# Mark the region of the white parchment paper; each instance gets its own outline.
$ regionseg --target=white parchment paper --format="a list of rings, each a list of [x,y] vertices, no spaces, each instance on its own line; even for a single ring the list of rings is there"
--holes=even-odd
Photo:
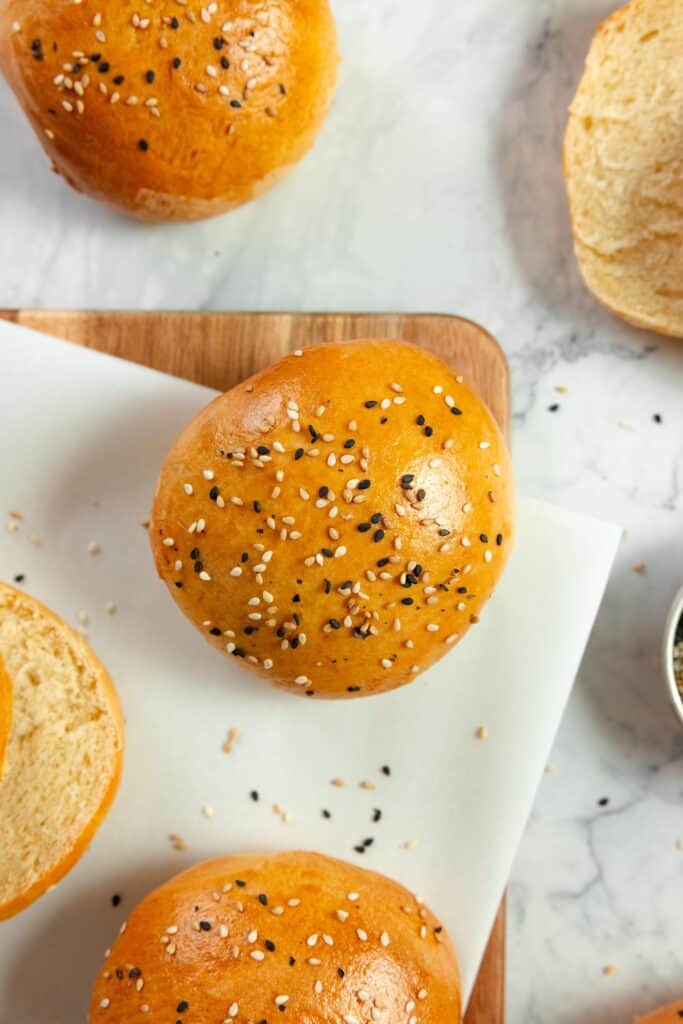
[[[465,994],[469,995],[540,778],[602,596],[620,534],[615,526],[521,499],[517,542],[509,567],[479,626],[438,665],[400,692],[363,701],[324,703],[291,698],[242,675],[235,663],[212,650],[177,611],[155,572],[141,520],[146,518],[160,463],[179,430],[214,395],[210,390],[0,322],[0,517],[14,509],[23,515],[11,533],[0,518],[0,578],[25,574],[24,587],[76,626],[85,612],[89,639],[117,682],[127,722],[127,753],[123,784],[114,808],[83,860],[55,890],[18,917],[0,925],[0,1016],[13,1024],[72,1024],[83,1019],[100,958],[133,904],[151,887],[196,860],[242,849],[312,848],[387,873],[420,893],[443,919],[460,954]],[[241,732],[229,755],[220,748],[232,727]],[[168,835],[181,835],[188,850],[174,851]],[[362,857],[352,848],[368,837],[375,841]],[[292,818],[287,824],[272,809],[276,803]],[[333,777],[347,780],[343,789],[330,786]],[[478,727],[486,726],[487,740],[475,739]],[[89,555],[91,541],[102,549]]]

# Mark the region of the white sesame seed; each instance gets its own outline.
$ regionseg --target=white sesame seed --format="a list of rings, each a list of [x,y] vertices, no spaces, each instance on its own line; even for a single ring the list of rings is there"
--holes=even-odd
[[[203,472],[203,477],[207,480],[213,480],[215,475],[213,471],[209,469],[205,469]]]
[[[274,1001],[275,1005],[279,1007],[286,1005],[289,1000],[289,995],[280,995],[275,997]]]
[[[381,933],[380,940],[381,945],[385,948],[389,946],[390,942],[390,938],[387,932],[385,931]]]
[[[239,1005],[237,1002],[233,1002],[230,1007],[228,1011],[228,1016],[235,1018],[239,1012]]]
[[[110,1003],[109,999],[105,997],[105,998],[101,999],[100,1004],[99,1002],[100,1008],[101,1008],[105,1009],[109,1007]]]
[[[367,933],[363,929],[359,928],[356,931],[357,936],[360,941],[367,941],[368,937]]]
[[[211,577],[206,571],[202,570],[199,574],[199,578],[203,581],[211,581]]]
[[[164,546],[170,547],[174,546],[175,542],[173,538],[169,537],[165,537],[162,542]]]
[[[253,950],[255,951],[251,951],[250,956],[253,959],[257,961],[263,961],[266,955],[262,951],[258,950]]]

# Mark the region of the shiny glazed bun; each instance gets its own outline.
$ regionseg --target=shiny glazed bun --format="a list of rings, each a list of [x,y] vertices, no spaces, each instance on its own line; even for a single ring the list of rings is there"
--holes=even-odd
[[[503,436],[480,399],[440,360],[413,345],[394,341],[360,341],[317,346],[288,356],[214,400],[183,431],[162,468],[153,507],[150,536],[158,571],[183,611],[216,648],[269,681],[295,693],[326,697],[365,696],[402,686],[448,651],[478,618],[505,565],[513,532],[513,483]]]
[[[647,1016],[642,1018],[637,1018],[638,1024],[679,1024],[683,1016],[683,1000],[679,1001],[662,1008]]]
[[[101,0],[87,3],[46,0],[5,0],[0,7],[0,64],[55,168],[74,188],[144,220],[192,220],[219,214],[257,196],[283,177],[311,146],[329,108],[335,84],[338,58],[334,23],[327,0],[199,0]]]
[[[298,852],[275,855],[244,855],[204,862],[173,878],[144,899],[133,912],[108,955],[93,990],[89,1024],[129,1024],[133,1021],[234,1024],[274,1024],[278,1020],[307,1024],[356,1024],[377,1021],[393,1024],[458,1024],[461,1020],[459,971],[451,942],[437,920],[408,891],[386,877],[315,854]]]

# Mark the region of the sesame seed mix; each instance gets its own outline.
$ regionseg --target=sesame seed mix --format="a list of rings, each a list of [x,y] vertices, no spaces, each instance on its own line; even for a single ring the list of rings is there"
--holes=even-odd
[[[196,472],[184,470],[165,503],[169,520],[156,523],[168,583],[190,602],[200,585],[206,633],[215,645],[293,691],[310,697],[318,693],[318,669],[334,680],[319,687],[358,696],[385,688],[398,678],[405,683],[456,642],[478,618],[479,610],[492,589],[489,566],[506,557],[507,502],[496,506],[501,472],[493,430],[464,444],[458,439],[472,400],[452,378],[448,387],[438,381],[414,393],[407,381],[391,380],[349,399],[353,418],[333,423],[324,389],[310,404],[284,397],[279,410],[265,412],[255,400],[254,440],[234,443],[217,431],[215,454]],[[386,419],[386,443],[414,438],[414,452],[398,470],[390,499],[384,480],[378,489],[374,476],[381,466],[382,451],[363,435]],[[462,459],[471,466],[472,488],[453,503],[449,496]],[[365,665],[362,678],[355,678],[356,643],[365,643],[375,670]],[[226,538],[235,536],[234,555],[225,557]],[[278,565],[281,553],[290,567],[284,577]]]
[[[126,5],[110,5],[107,9],[68,19],[68,41],[41,35],[42,25],[15,23],[12,38],[17,52],[25,49],[54,93],[44,112],[43,134],[51,141],[58,136],[60,118],[81,117],[90,113],[99,118],[105,106],[116,105],[130,123],[144,130],[133,144],[142,158],[164,145],[163,118],[167,112],[158,95],[158,81],[172,90],[168,113],[196,106],[197,98],[206,104],[211,103],[223,113],[226,135],[232,135],[239,129],[241,112],[248,110],[269,119],[280,117],[289,92],[280,80],[286,46],[286,21],[278,10],[243,13],[232,22],[221,19],[217,2],[194,6],[187,0],[141,0],[142,12],[130,14]],[[120,49],[110,43],[109,37],[119,36],[124,26],[131,30],[136,42],[122,60]],[[72,0],[72,7],[77,10],[84,0]]]
[[[379,904],[372,891],[345,891],[341,881],[316,880],[303,869],[298,877],[303,889],[297,894],[297,872],[290,873],[286,889],[281,881],[272,889],[257,868],[248,868],[243,878],[223,877],[216,871],[210,886],[194,889],[188,922],[164,921],[150,937],[156,943],[165,968],[165,987],[171,990],[175,1024],[190,1024],[194,1017],[192,992],[182,980],[195,945],[215,963],[217,983],[207,996],[221,1006],[223,1024],[269,1024],[270,1018],[261,1016],[274,1009],[295,1019],[317,1016],[317,997],[328,993],[328,1009],[337,1000],[342,1015],[351,993],[355,1016],[341,1016],[340,1020],[358,1022],[392,1020],[417,1023],[416,1008],[429,999],[426,964],[416,959],[409,990],[397,990],[393,1006],[384,985],[378,993],[372,991],[373,981],[382,981],[382,974],[357,976],[368,948],[390,965],[394,956],[401,957],[402,941],[420,939],[431,957],[447,955],[442,926],[424,906],[421,898],[402,891],[382,905],[382,918],[378,920]],[[155,987],[145,979],[145,970],[152,970],[149,956],[147,966],[129,962],[130,940],[126,935],[108,951],[96,991],[96,1004],[102,1012],[113,1008],[122,1019],[132,1011],[159,1015]],[[243,965],[239,991],[230,988],[230,962],[237,960]],[[296,997],[287,982],[298,971],[306,981],[295,981]],[[341,950],[356,948],[358,960],[351,962]],[[272,959],[271,983],[264,979],[263,967]],[[310,909],[312,902],[316,908],[312,932]],[[307,906],[307,914],[302,917],[297,908]]]

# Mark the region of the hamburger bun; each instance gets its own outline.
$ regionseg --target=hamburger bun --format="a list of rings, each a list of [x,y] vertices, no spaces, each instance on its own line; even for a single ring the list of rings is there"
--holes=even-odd
[[[47,0],[6,0],[0,7],[0,65],[56,171],[78,190],[146,221],[198,220],[227,211],[259,195],[281,179],[310,148],[331,104],[338,62],[334,22],[327,0],[222,0],[199,7],[179,2],[164,9],[114,0],[94,6]]]
[[[637,1024],[680,1024],[683,1014],[683,999],[677,1002],[664,1007],[645,1017],[637,1018]]]
[[[85,641],[49,610],[27,595],[0,582],[0,693],[11,685],[14,713],[7,746],[5,774],[0,785],[0,920],[11,917],[29,905],[63,877],[80,858],[106,814],[118,787],[122,764],[123,724],[118,700],[111,680]]]
[[[564,148],[564,161],[576,255],[585,282],[595,297],[613,312],[634,325],[677,337],[683,336],[683,141],[679,114],[683,105],[683,77],[679,57],[683,43],[683,6],[675,0],[632,0],[599,26],[590,48],[583,77],[571,107]]]
[[[406,684],[450,650],[478,619],[504,568],[513,536],[513,484],[509,458],[501,432],[481,400],[441,360],[413,345],[395,341],[361,341],[317,346],[284,358],[211,402],[184,430],[163,464],[153,505],[150,536],[158,572],[182,610],[215,648],[265,680],[296,694],[332,698],[378,694]]]
[[[407,890],[385,877],[313,853],[234,856],[202,863],[176,876],[146,897],[134,910],[106,958],[93,990],[89,1024],[128,1024],[148,1012],[149,1020],[254,1024],[282,1020],[358,1024],[373,1021],[430,1024],[458,1024],[461,1020],[459,972],[451,942],[437,920]]]
[[[5,764],[7,744],[11,727],[12,717],[12,691],[10,678],[5,669],[1,657],[0,660],[0,780],[1,782]]]

